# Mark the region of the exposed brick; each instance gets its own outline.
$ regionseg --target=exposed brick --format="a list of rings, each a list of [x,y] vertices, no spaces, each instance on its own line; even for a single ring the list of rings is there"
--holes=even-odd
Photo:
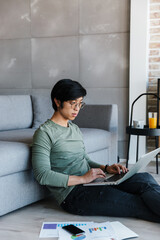
[[[148,87],[147,92],[149,92],[157,94],[157,88],[158,78],[160,78],[160,56],[159,58],[160,52],[160,0],[151,0],[149,1],[150,7],[150,30],[149,28],[150,35],[149,50],[150,48],[149,57],[149,63],[148,67],[149,69],[148,76],[149,74],[148,83]],[[147,107],[148,112],[157,112],[157,101],[156,97],[150,96],[148,96]],[[147,150],[150,151],[155,148],[155,137],[147,137]],[[147,121],[148,123],[148,119],[147,114],[146,113]]]
[[[154,102],[149,102],[148,100],[148,110],[150,111],[156,111],[157,99],[156,97]],[[157,94],[155,91],[154,94]],[[151,110],[151,109],[152,109],[153,110]]]
[[[154,104],[157,102],[157,98],[155,97],[154,99],[150,98],[150,96],[148,96],[147,100],[148,98],[148,106],[156,105]],[[149,91],[147,92],[155,94],[157,93],[155,92],[151,91],[153,92]],[[151,97],[152,97],[153,96],[151,96]]]
[[[150,14],[150,19],[159,19],[160,17],[160,12],[155,12]]]
[[[153,35],[151,36],[150,37],[150,41],[160,41],[160,35]]]
[[[149,48],[153,48],[158,49],[160,48],[160,43],[150,43],[149,46]]]
[[[157,99],[155,97],[154,101],[148,98],[147,104],[148,102],[148,107],[150,107],[150,108],[155,105],[156,105]],[[156,94],[157,93],[153,92],[147,91],[150,93]]]
[[[155,19],[150,21],[150,26],[160,26],[160,20],[157,20]]]
[[[150,50],[149,54],[150,56],[159,55],[159,50]]]
[[[148,92],[155,92],[153,93],[157,92],[157,85],[155,86],[149,86],[148,88]]]
[[[157,83],[157,78],[150,77],[148,80],[149,81],[149,85],[156,85]]]
[[[150,28],[150,34],[155,33],[160,33],[160,26],[155,28]]]
[[[149,77],[157,77],[158,78],[159,77],[160,79],[160,71],[150,71],[149,73]]]
[[[157,101],[155,101],[154,106],[148,106],[148,112],[157,112]]]
[[[160,47],[160,43],[150,43],[149,46],[150,50],[151,49],[155,48],[153,49],[159,49]]]
[[[150,57],[149,60],[149,62],[152,62],[150,63],[155,62],[160,62],[160,57]]]
[[[158,64],[149,64],[149,69],[160,69],[160,63]]]
[[[150,4],[155,3],[160,3],[160,0],[150,0]]]
[[[148,92],[150,92],[154,94],[156,94],[157,90],[157,84],[156,84],[152,86],[149,86],[148,88]],[[150,102],[153,102],[157,99],[154,95],[150,95],[149,94],[148,99]]]
[[[160,11],[160,5],[150,5],[150,11],[156,11],[154,12]]]

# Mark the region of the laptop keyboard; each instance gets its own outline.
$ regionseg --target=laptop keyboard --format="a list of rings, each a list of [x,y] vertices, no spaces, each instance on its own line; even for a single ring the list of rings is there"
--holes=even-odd
[[[126,173],[121,172],[121,174],[116,174],[104,180],[106,182],[114,182],[122,178]]]

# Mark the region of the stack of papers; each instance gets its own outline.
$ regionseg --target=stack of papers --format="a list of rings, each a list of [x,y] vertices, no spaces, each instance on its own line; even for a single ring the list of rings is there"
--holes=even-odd
[[[88,240],[121,240],[129,238],[134,238],[139,236],[134,232],[119,222],[117,221],[115,222],[105,222],[101,223],[87,222],[43,222],[39,237],[42,238],[54,238],[59,237],[59,240]],[[74,236],[69,233],[63,229],[61,228],[64,226],[69,225],[72,224],[80,228],[85,231],[85,233]]]

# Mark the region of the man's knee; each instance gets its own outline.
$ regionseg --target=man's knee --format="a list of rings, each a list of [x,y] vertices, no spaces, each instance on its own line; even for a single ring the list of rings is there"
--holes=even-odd
[[[140,181],[148,183],[154,183],[155,185],[156,181],[155,180],[150,173],[146,172],[144,172],[135,174],[136,176],[135,175],[137,182],[139,180]]]
[[[152,175],[150,173],[146,172],[141,172],[143,173],[139,173],[137,174],[141,174],[144,179],[151,178],[152,178]]]
[[[153,179],[153,177],[151,176],[152,175],[147,172],[141,172],[143,173],[139,172],[141,173],[136,173],[134,176],[133,174],[132,181],[139,182],[149,181]]]

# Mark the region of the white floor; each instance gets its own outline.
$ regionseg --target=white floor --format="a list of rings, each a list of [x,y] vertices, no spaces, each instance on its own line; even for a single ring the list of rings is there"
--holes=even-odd
[[[139,235],[138,239],[143,240],[160,240],[160,224],[135,219],[127,218],[100,217],[85,217],[73,215],[66,213],[57,206],[53,199],[49,199],[40,201],[31,205],[15,211],[4,216],[0,218],[0,240],[39,240],[39,233],[43,222],[52,221],[52,222],[57,221],[93,221],[97,222],[112,221],[119,221],[134,231]],[[160,175],[155,174],[155,166],[153,166],[153,162],[147,170],[152,173],[158,182],[160,183]],[[159,168],[160,171],[160,165]]]

